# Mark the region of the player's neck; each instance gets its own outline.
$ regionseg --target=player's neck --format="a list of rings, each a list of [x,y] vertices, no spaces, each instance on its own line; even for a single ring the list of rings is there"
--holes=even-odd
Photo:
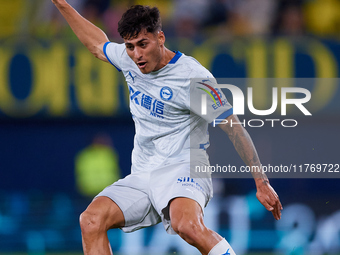
[[[166,64],[168,64],[172,59],[175,55],[176,53],[166,48],[164,48],[165,54],[166,56],[165,60],[166,58]]]
[[[162,53],[162,57],[160,62],[156,71],[157,71],[167,65],[175,55],[176,53],[170,50],[165,47],[164,48]]]

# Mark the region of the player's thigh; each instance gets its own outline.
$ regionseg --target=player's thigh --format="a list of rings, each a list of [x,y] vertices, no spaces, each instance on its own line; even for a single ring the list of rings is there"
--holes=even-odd
[[[107,187],[95,197],[106,197],[111,199],[120,209],[123,215],[125,221],[123,226],[118,226],[125,232],[131,232],[141,228],[157,224],[160,220],[160,217],[153,207],[149,197],[148,190],[149,186],[148,174],[142,173],[134,173],[136,174],[131,174],[122,179]],[[113,227],[117,227],[116,223]]]
[[[123,227],[125,222],[124,216],[122,211],[119,207],[114,201],[107,197],[103,196],[99,196],[94,199],[87,208],[82,214],[80,219],[81,225],[85,225],[89,223],[94,223],[106,229],[117,228]]]
[[[169,207],[169,211],[171,223],[172,228],[177,232],[184,228],[189,227],[192,225],[197,226],[199,225],[204,226],[203,219],[203,214],[201,205],[196,201],[190,198],[182,197],[178,197],[173,199],[170,203]]]

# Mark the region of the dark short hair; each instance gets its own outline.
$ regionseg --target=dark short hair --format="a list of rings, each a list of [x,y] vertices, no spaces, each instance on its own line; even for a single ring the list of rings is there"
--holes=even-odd
[[[162,26],[161,23],[160,13],[157,7],[150,8],[149,6],[137,5],[132,6],[123,14],[121,19],[118,24],[118,32],[122,38],[127,39],[135,37],[145,28],[147,32],[154,33],[157,31],[160,31]]]

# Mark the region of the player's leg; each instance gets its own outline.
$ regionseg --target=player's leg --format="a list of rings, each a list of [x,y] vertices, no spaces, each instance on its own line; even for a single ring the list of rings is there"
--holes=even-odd
[[[111,248],[109,242],[107,235],[107,231],[112,228],[116,228],[123,227],[125,222],[123,213],[116,203],[107,197],[101,196],[94,199],[87,208],[80,216],[80,223],[82,236],[83,250],[85,255],[95,254],[98,255],[105,255],[112,254]]]
[[[228,242],[215,232],[207,228],[204,224],[203,219],[203,215],[201,206],[195,201],[189,198],[181,197],[177,197],[171,201],[169,211],[170,215],[171,225],[177,234],[187,242],[192,245],[196,247],[203,255],[219,255],[228,254],[232,255],[235,254]]]

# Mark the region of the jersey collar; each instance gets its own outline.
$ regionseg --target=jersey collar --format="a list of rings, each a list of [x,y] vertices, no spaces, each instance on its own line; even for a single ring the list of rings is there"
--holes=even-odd
[[[179,51],[173,51],[176,53],[174,57],[172,58],[168,64],[175,64],[177,61],[182,55],[183,54]]]

